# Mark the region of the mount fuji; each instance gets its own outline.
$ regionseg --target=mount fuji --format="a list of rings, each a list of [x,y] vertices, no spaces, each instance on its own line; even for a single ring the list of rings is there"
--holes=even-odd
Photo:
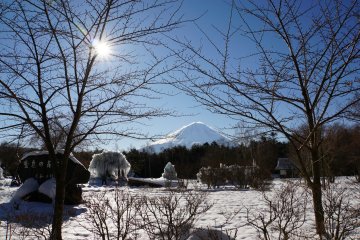
[[[189,149],[194,145],[202,145],[206,143],[210,143],[215,142],[220,145],[232,146],[233,144],[230,139],[226,137],[217,131],[205,124],[201,122],[194,122],[175,131],[169,134],[164,138],[154,142],[143,148],[146,151],[152,151],[158,153],[168,148],[171,148],[177,146],[184,146]]]

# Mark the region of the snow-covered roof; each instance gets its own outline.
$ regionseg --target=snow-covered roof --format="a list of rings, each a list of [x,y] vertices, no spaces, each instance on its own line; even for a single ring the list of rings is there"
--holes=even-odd
[[[278,158],[277,165],[275,168],[275,170],[290,170],[295,169],[295,166],[289,158]]]
[[[48,155],[48,151],[33,151],[28,153],[27,153],[21,158],[21,162],[22,161],[29,157],[37,156]],[[76,159],[74,155],[71,153],[69,157],[73,162],[78,164],[83,165],[80,161]],[[64,152],[64,150],[56,150],[55,153],[58,154],[63,154]]]

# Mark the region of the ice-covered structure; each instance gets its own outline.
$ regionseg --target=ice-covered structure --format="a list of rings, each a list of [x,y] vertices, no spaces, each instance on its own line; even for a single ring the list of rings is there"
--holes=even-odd
[[[23,156],[17,170],[20,180],[23,183],[14,195],[13,200],[14,201],[21,199],[26,199],[32,201],[46,201],[44,202],[54,201],[56,186],[52,164],[47,151],[34,151],[36,152],[31,152]],[[90,177],[90,172],[71,154],[69,158],[68,163],[65,180],[66,187],[65,190],[65,204],[79,204],[82,200],[82,191],[78,184],[87,183]],[[60,160],[63,156],[63,152],[60,150],[56,152],[56,157]]]
[[[170,180],[176,180],[177,178],[177,174],[175,170],[175,166],[169,162],[168,162],[164,168],[164,173],[162,175],[163,178]]]
[[[95,154],[90,162],[89,169],[93,177],[99,177],[105,179],[109,177],[115,179],[122,179],[126,180],[131,167],[130,163],[128,162],[126,158],[121,152],[116,152],[106,151],[99,154]]]

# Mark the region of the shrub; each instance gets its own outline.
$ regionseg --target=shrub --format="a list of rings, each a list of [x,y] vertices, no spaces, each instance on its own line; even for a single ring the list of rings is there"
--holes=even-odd
[[[166,240],[171,239],[175,240],[182,239],[186,239],[190,234],[190,230],[199,216],[207,211],[211,208],[211,204],[208,203],[206,199],[206,193],[200,192],[179,191],[179,192],[169,191],[168,195],[153,197],[143,196],[141,201],[142,209],[139,213],[143,222],[142,229],[144,229],[150,239],[161,239]]]
[[[230,184],[240,189],[245,189],[251,187],[257,188],[256,189],[260,188],[264,185],[265,179],[261,177],[257,168],[250,166],[243,166],[235,165],[227,166],[221,164],[220,168],[204,167],[200,169],[197,175],[198,180],[203,183],[207,185],[208,188],[212,187],[215,188],[223,185]]]
[[[141,204],[140,199],[131,195],[127,192],[116,187],[113,193],[109,192],[103,192],[93,195],[86,199],[86,206],[88,209],[86,218],[90,220],[90,225],[82,226],[91,232],[94,232],[97,237],[104,240],[117,239],[137,239],[137,234],[140,224],[137,217],[141,208]]]
[[[325,190],[323,196],[323,201],[325,222],[325,226],[327,234],[329,239],[336,240],[348,239],[348,238],[355,230],[360,228],[360,206],[357,202],[352,200],[360,194],[356,189],[350,189],[342,186],[338,184],[330,184]]]
[[[299,184],[288,182],[278,189],[272,194],[264,192],[262,194],[262,199],[264,207],[260,209],[251,208],[247,208],[247,220],[248,224],[256,229],[260,239],[269,240],[276,235],[275,239],[281,239],[286,240],[298,238],[301,231],[300,231],[306,220],[306,210],[308,195],[307,191],[303,190]],[[301,240],[305,238],[305,236],[301,236]]]

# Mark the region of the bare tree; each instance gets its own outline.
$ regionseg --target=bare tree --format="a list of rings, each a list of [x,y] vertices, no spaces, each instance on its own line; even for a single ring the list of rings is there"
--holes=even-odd
[[[358,177],[360,173],[359,173],[358,169],[360,165],[360,150],[358,147],[358,143],[360,140],[360,126],[359,124],[351,126],[347,125],[334,124],[326,127],[324,133],[324,143],[322,147],[324,152],[325,152],[324,157],[326,159],[325,164],[326,166],[322,168],[329,173],[323,175],[334,179],[334,175],[348,175],[353,174]]]
[[[177,85],[213,112],[226,115],[258,130],[277,132],[281,136],[286,138],[294,149],[301,172],[312,191],[317,233],[321,235],[325,232],[321,184],[321,155],[319,150],[322,140],[320,135],[322,126],[339,119],[347,114],[353,106],[360,101],[357,94],[360,88],[359,69],[359,1],[316,1],[311,3],[294,0],[283,0],[253,1],[232,1],[231,13],[227,27],[223,32],[220,28],[215,29],[223,42],[220,46],[219,40],[208,32],[203,31],[206,40],[202,47],[196,47],[193,42],[173,39],[186,50],[177,54],[186,64],[181,78],[188,80],[180,82],[176,77]],[[308,152],[310,167],[307,167],[303,151]],[[306,126],[306,133],[298,134],[299,126]]]
[[[299,236],[300,231],[306,220],[306,210],[308,198],[308,194],[300,184],[288,182],[275,191],[270,196],[270,193],[262,192],[262,200],[264,204],[264,208],[262,209],[247,208],[247,220],[248,224],[256,229],[260,238],[262,239],[269,240],[274,238],[287,240],[288,239],[293,239],[297,238],[304,239],[306,236]]]
[[[144,118],[160,116],[167,113],[145,104],[151,98],[153,90],[149,87],[161,76],[173,68],[164,62],[169,56],[163,50],[158,56],[154,52],[154,48],[160,45],[157,35],[173,30],[183,21],[178,12],[181,6],[176,0],[143,1],[100,0],[79,2],[66,0],[53,1],[14,0],[0,3],[0,37],[1,41],[0,52],[0,103],[1,133],[7,137],[20,135],[25,136],[38,135],[52,160],[57,183],[52,232],[52,239],[62,239],[61,230],[65,181],[68,157],[73,149],[86,139],[98,140],[101,134],[106,135],[127,136],[140,138],[144,136],[133,130],[118,126]],[[63,159],[55,159],[55,146],[64,148]]]
[[[86,204],[88,211],[86,214],[88,219],[90,220],[90,224],[83,225],[84,228],[96,234],[96,236],[104,240],[117,239],[137,239],[137,232],[140,228],[140,224],[138,216],[141,209],[141,199],[131,195],[129,192],[123,191],[115,187],[114,191],[109,193],[105,192],[99,193],[86,199]]]
[[[333,184],[328,186],[324,192],[324,199],[325,225],[328,234],[328,238],[336,240],[346,239],[351,238],[351,234],[358,230],[360,227],[360,204],[352,200],[360,194],[358,190],[349,188],[344,186],[340,184]]]
[[[174,239],[174,240],[185,239],[189,237],[191,228],[193,227],[195,222],[199,217],[201,215],[208,211],[212,206],[206,199],[207,195],[205,192],[201,192],[179,191],[180,192],[169,191],[166,195],[162,196],[154,197],[143,196],[142,201],[143,208],[139,213],[143,223],[142,227],[145,231],[150,239],[161,239],[165,240]]]
[[[352,108],[349,114],[348,118],[355,122],[359,122],[360,120],[360,102],[357,102]],[[359,98],[360,98],[360,93],[358,93],[356,97]]]

